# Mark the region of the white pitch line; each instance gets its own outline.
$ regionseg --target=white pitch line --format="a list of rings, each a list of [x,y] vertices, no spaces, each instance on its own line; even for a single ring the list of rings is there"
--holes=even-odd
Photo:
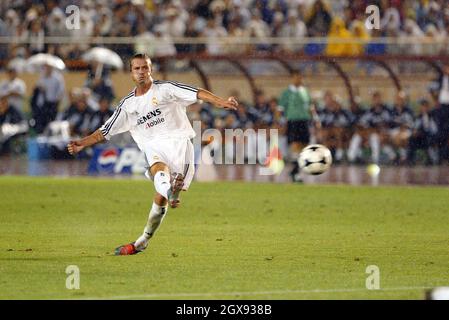
[[[76,298],[82,300],[96,300],[109,299],[113,300],[128,299],[161,298],[193,297],[227,296],[263,295],[275,295],[284,294],[307,293],[336,293],[359,292],[363,292],[368,291],[372,292],[393,291],[409,291],[430,289],[440,286],[435,286],[431,287],[408,287],[386,288],[382,288],[378,290],[370,290],[363,288],[334,289],[297,290],[282,290],[266,291],[244,292],[219,292],[197,293],[165,293],[145,294],[120,296],[100,297]]]

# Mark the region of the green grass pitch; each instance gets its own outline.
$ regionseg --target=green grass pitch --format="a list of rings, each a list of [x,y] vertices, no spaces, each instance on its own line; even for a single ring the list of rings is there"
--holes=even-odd
[[[190,190],[182,195],[182,207],[170,210],[146,252],[133,256],[112,256],[114,247],[135,240],[145,225],[154,190],[151,183],[143,180],[119,179],[1,177],[0,182],[1,197],[0,216],[0,299],[88,299],[92,298],[145,299],[423,299],[425,287],[449,285],[448,233],[449,217],[449,189],[433,187],[364,187],[242,183],[238,182],[193,183]],[[80,290],[66,289],[66,267],[74,264],[80,269]],[[379,267],[380,290],[366,290],[367,268],[370,264]]]

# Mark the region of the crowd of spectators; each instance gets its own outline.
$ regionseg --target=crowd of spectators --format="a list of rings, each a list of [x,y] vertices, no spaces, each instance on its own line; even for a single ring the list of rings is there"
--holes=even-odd
[[[318,142],[327,146],[332,150],[335,161],[352,163],[367,162],[390,164],[414,164],[418,158],[419,162],[427,164],[439,164],[449,159],[449,135],[447,131],[449,116],[449,67],[445,67],[445,76],[435,82],[434,89],[427,99],[411,102],[404,92],[398,92],[395,100],[388,103],[384,101],[380,92],[376,90],[372,95],[372,99],[365,104],[351,103],[344,101],[331,91],[327,91],[313,100],[320,125],[319,130],[311,124],[312,142]],[[6,152],[13,136],[20,137],[27,133],[38,134],[46,134],[51,123],[57,122],[66,123],[69,137],[81,137],[89,135],[101,126],[113,114],[110,96],[104,94],[97,100],[93,90],[86,85],[91,82],[88,77],[85,87],[73,88],[68,94],[68,105],[65,109],[61,102],[62,97],[65,93],[64,81],[60,74],[50,68],[42,74],[35,87],[33,95],[30,100],[32,113],[25,117],[23,113],[23,84],[14,72],[10,72],[9,78],[0,83],[0,128],[7,128],[13,135],[0,135],[2,148],[2,152]],[[188,115],[192,121],[201,120],[202,131],[211,128],[221,130],[223,139],[226,137],[225,129],[254,129],[246,132],[248,143],[259,144],[257,134],[259,129],[279,129],[281,154],[288,155],[286,120],[283,109],[279,105],[279,97],[269,97],[261,90],[257,91],[254,103],[249,103],[242,100],[239,91],[235,90],[229,94],[236,97],[242,106],[236,111],[228,111],[215,108],[207,104],[196,103],[188,108]],[[259,155],[247,154],[248,160],[252,161]],[[12,125],[20,126],[21,130],[11,131]],[[29,124],[30,132],[27,127],[23,131],[23,122]],[[111,87],[104,92],[111,92]]]
[[[408,37],[443,39],[449,38],[449,2],[442,0],[403,1],[395,0],[366,1],[362,0],[281,0],[277,1],[259,0],[192,0],[178,1],[118,0],[114,1],[66,0],[2,0],[0,4],[0,36],[9,37],[10,41],[0,43],[0,59],[25,58],[35,53],[48,52],[66,59],[77,59],[90,46],[77,40],[84,36],[101,37],[132,37],[135,43],[111,46],[124,59],[135,51],[146,52],[153,56],[188,52],[216,54],[252,51],[323,53],[330,55],[379,54],[399,48],[370,42],[373,38],[396,37],[399,43]],[[336,160],[354,162],[366,160],[362,151],[368,149],[373,162],[414,163],[417,149],[425,149],[427,163],[439,163],[448,157],[447,138],[448,115],[441,111],[439,97],[420,101],[416,112],[411,111],[407,97],[401,92],[390,106],[383,102],[380,94],[376,92],[367,106],[347,105],[331,92],[327,92],[315,102],[322,127],[319,131],[312,131],[313,139],[329,146],[333,151]],[[76,88],[69,93],[69,107],[61,111],[61,101],[65,93],[64,80],[59,73],[49,69],[41,75],[31,97],[31,113],[28,123],[35,133],[40,134],[55,120],[68,122],[71,135],[83,136],[92,132],[109,117],[111,105],[115,97],[107,67],[99,78],[95,76],[95,65],[91,65],[83,88]],[[278,106],[278,97],[268,97],[259,90],[254,104],[245,103],[237,112],[217,113],[210,106],[196,104],[189,108],[192,120],[202,120],[203,128],[236,129],[261,129],[276,128],[285,136],[285,119],[282,111]],[[1,110],[1,123],[22,123],[25,117],[21,115],[23,108],[25,85],[13,68],[7,68],[8,79],[0,84]],[[422,46],[416,41],[403,43],[402,48],[413,54],[435,54],[443,52],[445,46],[438,47],[442,42]],[[371,4],[379,5],[381,15],[380,30],[365,29],[366,7]],[[276,44],[264,43],[266,37],[288,37],[293,39],[326,37],[328,42],[324,45],[310,43],[304,46],[294,41]],[[80,29],[71,30],[66,27],[66,9],[70,4],[80,7]],[[174,39],[185,37],[203,37],[208,40],[203,43],[175,43]],[[448,92],[444,104],[449,106],[449,80],[440,80],[438,85]],[[245,37],[261,40],[257,45],[238,45]],[[68,40],[57,44],[46,42],[45,37],[63,37]],[[333,39],[359,39],[358,43],[339,43]]]
[[[383,101],[382,96],[379,91],[372,92],[372,100],[365,104],[349,103],[344,101],[331,91],[325,91],[321,97],[317,98],[313,102],[317,111],[321,128],[310,125],[311,135],[311,142],[324,144],[330,148],[336,163],[365,163],[413,165],[417,163],[429,165],[437,165],[449,160],[448,155],[449,141],[445,127],[446,115],[443,108],[438,102],[438,97],[434,95],[429,98],[423,98],[413,104],[404,92],[398,92],[397,97],[389,103]],[[207,104],[195,104],[188,108],[191,120],[200,120],[202,124],[202,129],[214,128],[221,130],[223,139],[226,137],[225,129],[255,129],[253,134],[249,131],[245,133],[248,144],[255,143],[258,129],[279,129],[279,147],[284,157],[288,157],[288,149],[286,133],[286,121],[282,109],[278,105],[278,97],[266,97],[263,91],[258,91],[256,104],[242,103],[243,107],[237,111],[227,112],[218,110]],[[247,158],[256,158],[257,154],[247,154]],[[238,92],[230,93],[238,96]]]
[[[167,0],[45,0],[41,1],[27,0],[3,0],[0,4],[0,36],[11,38],[10,43],[0,43],[0,59],[11,59],[19,55],[27,56],[41,52],[53,53],[64,59],[77,59],[90,45],[78,41],[83,37],[95,37],[101,44],[101,37],[130,37],[134,42],[123,45],[108,45],[123,57],[130,56],[136,51],[145,51],[152,56],[169,55],[182,52],[206,52],[210,54],[263,51],[322,53],[332,55],[379,54],[398,51],[417,54],[437,54],[447,51],[446,41],[449,37],[449,2],[444,0],[352,0]],[[365,29],[366,6],[375,4],[380,8],[380,30]],[[297,40],[305,40],[309,37],[327,37],[327,44],[309,43],[305,46],[297,42],[272,44],[263,42],[268,37],[285,37]],[[72,12],[65,9],[73,4],[80,8],[80,29],[68,29],[65,20]],[[174,43],[176,39],[197,37],[206,39],[205,43]],[[397,45],[382,44],[381,37],[398,38]],[[48,43],[45,37],[65,37],[66,42]],[[259,45],[240,45],[245,39],[259,40]],[[334,39],[353,39],[358,42],[342,44]],[[427,41],[425,45],[419,44],[419,39]]]

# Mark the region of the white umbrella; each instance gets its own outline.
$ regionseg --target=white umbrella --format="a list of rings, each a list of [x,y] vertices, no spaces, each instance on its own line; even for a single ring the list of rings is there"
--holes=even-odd
[[[95,47],[90,49],[82,55],[82,59],[87,62],[91,62],[95,61],[101,64],[108,65],[120,69],[122,69],[124,65],[122,60],[118,54],[111,50],[106,48],[100,47]]]
[[[26,59],[19,57],[17,57],[11,60],[10,61],[7,66],[8,69],[12,69],[14,70],[18,73],[22,73],[26,71]]]
[[[101,47],[92,48],[82,55],[82,59],[87,62],[97,62],[98,64],[96,68],[95,75],[95,79],[99,79],[103,71],[103,66],[108,65],[119,69],[123,69],[123,62],[119,55],[113,51],[109,49]]]
[[[52,67],[61,71],[65,69],[65,64],[62,59],[56,56],[49,54],[40,53],[35,55],[34,55],[27,59],[27,66],[31,68],[31,70],[35,70],[36,67],[39,67],[44,65],[48,65]]]

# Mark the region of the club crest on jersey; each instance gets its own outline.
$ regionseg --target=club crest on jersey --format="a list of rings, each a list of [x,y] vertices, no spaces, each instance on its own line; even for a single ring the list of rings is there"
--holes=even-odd
[[[154,97],[153,96],[152,101],[153,106],[157,106],[158,105],[158,101],[156,97]]]

